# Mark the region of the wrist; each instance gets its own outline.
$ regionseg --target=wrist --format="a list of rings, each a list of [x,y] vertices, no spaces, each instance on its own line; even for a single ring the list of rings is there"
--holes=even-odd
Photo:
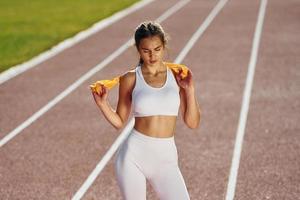
[[[190,87],[185,88],[185,91],[187,95],[193,95],[195,91],[195,90],[194,86],[190,86]]]
[[[97,105],[102,109],[102,108],[107,106],[108,104],[109,103],[105,100],[106,101],[98,102],[97,101]]]

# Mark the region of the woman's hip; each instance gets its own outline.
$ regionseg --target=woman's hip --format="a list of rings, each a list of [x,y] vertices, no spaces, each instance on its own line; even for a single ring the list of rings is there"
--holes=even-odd
[[[124,151],[125,150],[129,152],[136,160],[139,160],[153,163],[154,162],[161,162],[165,163],[172,162],[176,162],[176,164],[178,159],[177,148],[175,142],[174,136],[166,138],[160,138],[148,136],[140,132],[135,129],[132,129],[132,130],[128,137],[125,141],[123,145],[125,145]]]

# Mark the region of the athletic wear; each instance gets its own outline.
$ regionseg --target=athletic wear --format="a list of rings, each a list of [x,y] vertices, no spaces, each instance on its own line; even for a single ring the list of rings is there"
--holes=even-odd
[[[163,86],[158,88],[159,87],[153,87],[146,83],[141,70],[141,65],[136,66],[136,77],[135,86],[132,92],[133,112],[134,116],[137,117],[143,116],[164,115],[177,116],[180,104],[179,87],[171,70],[166,66],[167,72],[167,77],[165,82]]]
[[[146,200],[146,180],[148,180],[158,196],[160,200],[190,200],[189,194],[185,184],[185,182],[178,165],[178,158],[177,149],[175,143],[174,136],[166,138],[151,137],[139,132],[135,129],[132,129],[131,133],[121,146],[119,148],[116,154],[115,161],[115,170],[119,187],[120,187],[121,193],[123,200]]]

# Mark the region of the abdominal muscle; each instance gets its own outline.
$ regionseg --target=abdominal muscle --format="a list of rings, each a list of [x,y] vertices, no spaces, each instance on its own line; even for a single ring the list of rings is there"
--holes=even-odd
[[[134,128],[138,131],[148,136],[161,138],[172,137],[174,134],[176,123],[177,116],[147,116],[145,117],[135,117],[135,123]]]

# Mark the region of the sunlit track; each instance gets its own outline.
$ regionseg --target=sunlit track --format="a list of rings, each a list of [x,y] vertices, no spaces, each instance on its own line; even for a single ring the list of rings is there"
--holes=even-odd
[[[92,76],[99,71],[113,60],[120,55],[126,50],[133,44],[133,38],[131,38],[124,44],[105,59],[100,63],[94,67],[85,74],[80,77],[80,78],[67,88],[48,103],[17,127],[3,138],[0,141],[0,148],[16,136],[23,130],[35,121],[54,106],[63,99],[67,96],[84,82]],[[188,2],[190,1],[188,0],[183,0],[181,1],[180,1],[168,10],[156,20],[158,21],[162,21],[169,17],[170,15],[174,13]]]
[[[140,22],[146,20],[154,20],[159,21],[170,38],[164,60],[183,64],[191,68],[195,83],[195,91],[201,110],[200,128],[189,129],[179,112],[174,133],[178,155],[178,163],[190,194],[191,200],[237,200],[276,199],[296,200],[300,195],[299,185],[300,149],[299,141],[300,85],[299,61],[300,43],[299,36],[300,26],[298,22],[300,2],[293,0],[255,0],[251,1],[227,0],[167,0],[163,1],[147,0],[136,4],[140,7],[73,46],[62,51],[48,60],[0,85],[0,200],[17,199],[59,199],[86,200],[97,199],[120,200],[121,194],[118,185],[114,158],[119,147],[126,139],[134,125],[134,119],[131,114],[127,124],[123,130],[116,130],[107,121],[95,103],[88,86],[96,80],[108,79],[134,68],[138,62],[139,56],[132,38],[133,29]],[[147,200],[158,200],[154,185],[147,179]],[[118,86],[110,91],[108,96],[110,105],[115,108],[118,102]]]
[[[251,95],[251,91],[255,72],[255,68],[257,60],[260,40],[263,24],[267,2],[267,0],[262,0],[261,5],[259,11],[258,18],[255,30],[255,34],[254,36],[252,49],[248,69],[247,77],[244,91],[242,104],[239,121],[236,135],[236,139],[234,149],[232,161],[229,178],[227,189],[226,200],[233,200],[234,196],[237,178],[241,151],[242,151],[242,146],[245,130]]]

